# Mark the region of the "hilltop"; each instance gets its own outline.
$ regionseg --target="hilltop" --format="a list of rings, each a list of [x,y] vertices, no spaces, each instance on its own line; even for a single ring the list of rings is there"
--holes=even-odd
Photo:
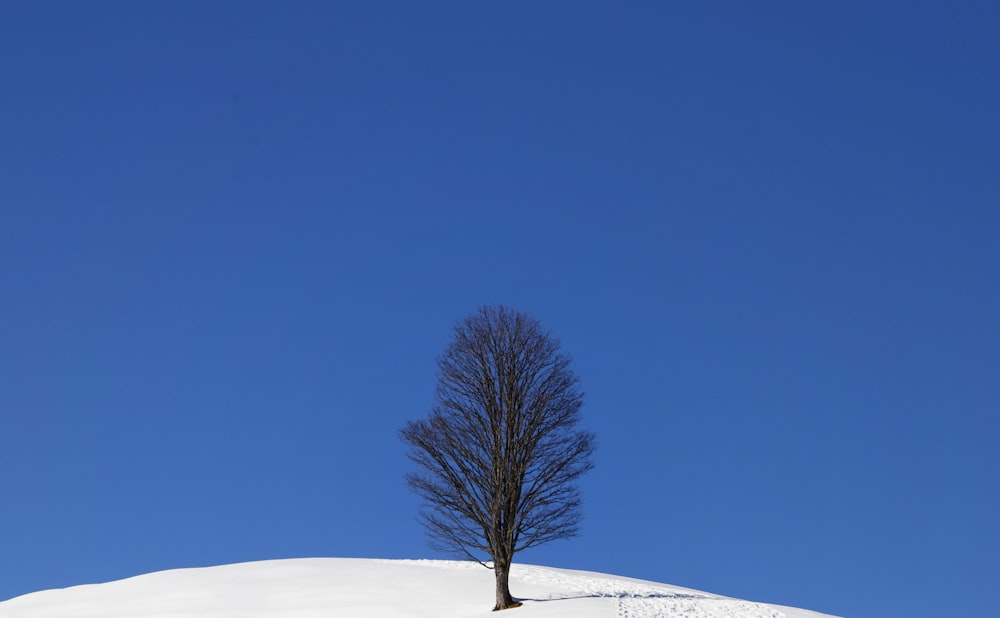
[[[821,618],[826,615],[804,610],[735,599],[665,584],[597,573],[515,564],[511,574],[511,591],[525,605],[498,614],[490,611],[493,598],[493,573],[474,562],[429,560],[384,560],[333,558],[310,558],[254,562],[212,567],[163,571],[112,582],[36,592],[0,603],[0,618],[71,618],[75,617],[128,618],[205,618],[222,616],[244,618],[327,618],[331,616],[358,618],[505,616],[511,618],[611,618],[670,617],[699,618]]]

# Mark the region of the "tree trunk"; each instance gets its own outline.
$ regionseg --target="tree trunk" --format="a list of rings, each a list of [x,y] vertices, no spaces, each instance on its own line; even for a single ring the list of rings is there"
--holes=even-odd
[[[493,611],[501,610],[514,607],[518,607],[522,603],[515,603],[510,593],[508,581],[509,576],[510,564],[503,564],[495,563],[494,568],[496,584],[496,604]]]

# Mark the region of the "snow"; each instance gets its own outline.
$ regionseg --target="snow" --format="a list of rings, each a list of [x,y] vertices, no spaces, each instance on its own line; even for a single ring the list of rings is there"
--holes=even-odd
[[[499,614],[491,612],[494,592],[493,573],[476,563],[455,561],[310,558],[255,562],[204,568],[164,571],[112,582],[32,593],[0,603],[0,618],[327,618],[331,616],[358,618],[429,617],[594,618],[682,617],[687,618],[823,618],[823,613],[740,600],[669,585],[597,573],[515,564],[510,574],[511,593],[525,605]]]

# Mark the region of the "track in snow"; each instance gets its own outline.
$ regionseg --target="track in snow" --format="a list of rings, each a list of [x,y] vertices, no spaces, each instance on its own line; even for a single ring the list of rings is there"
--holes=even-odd
[[[771,606],[765,604],[733,599],[651,583],[578,574],[566,571],[535,566],[514,564],[511,571],[511,578],[524,583],[533,584],[564,590],[564,593],[545,600],[554,600],[584,597],[602,597],[616,599],[617,618],[785,618],[785,614]],[[446,569],[477,569],[483,567],[472,562],[426,560],[406,561]]]

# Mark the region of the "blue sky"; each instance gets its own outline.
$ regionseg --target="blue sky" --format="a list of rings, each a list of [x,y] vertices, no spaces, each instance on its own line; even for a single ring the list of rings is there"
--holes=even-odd
[[[485,303],[503,303],[532,314],[562,340],[586,391],[585,424],[598,435],[597,467],[586,480],[583,536],[523,553],[520,561],[622,574],[853,617],[982,616],[996,612],[998,491],[1000,196],[1000,11],[991,3],[767,3],[7,2],[0,9],[0,559],[0,597],[164,569],[283,557],[431,557],[402,477],[409,467],[396,431],[432,405],[434,366],[455,322]]]

